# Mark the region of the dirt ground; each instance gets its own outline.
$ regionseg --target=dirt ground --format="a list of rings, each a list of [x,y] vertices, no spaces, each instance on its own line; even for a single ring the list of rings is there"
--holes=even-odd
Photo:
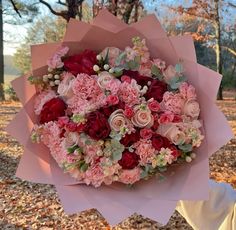
[[[172,216],[167,226],[161,227],[155,222],[151,220],[135,214],[116,226],[109,228],[108,224],[98,211],[93,209],[85,211],[77,215],[67,216],[64,212],[53,186],[47,185],[36,184],[20,180],[14,176],[18,163],[22,154],[22,147],[12,138],[5,133],[4,128],[14,116],[20,108],[20,104],[13,102],[5,102],[0,104],[0,229],[40,229],[44,230],[55,229],[79,229],[83,230],[96,229],[130,229],[128,230],[137,229],[143,230],[162,229],[170,230],[184,229],[188,230],[192,229],[180,215],[176,211]],[[236,189],[236,140],[235,138],[214,154],[210,159],[210,178],[219,181],[229,182]],[[225,92],[225,101],[217,101],[219,107],[225,114],[235,134],[236,134],[236,107],[235,92]]]

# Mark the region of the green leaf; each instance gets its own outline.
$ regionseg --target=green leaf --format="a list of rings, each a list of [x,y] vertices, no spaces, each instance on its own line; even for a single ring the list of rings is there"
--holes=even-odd
[[[84,162],[80,167],[80,169],[83,173],[84,172],[88,169],[89,165],[88,164]]]
[[[122,61],[124,61],[125,60],[127,55],[125,54],[127,53],[123,52],[116,58],[115,65],[117,66],[121,65]]]
[[[178,146],[180,150],[181,150],[185,153],[193,151],[192,150],[192,145],[190,144],[186,144],[184,145],[180,145]]]
[[[67,148],[68,155],[69,154],[75,153],[74,152],[75,150],[80,148],[79,147],[78,145],[74,145]]]
[[[178,76],[180,77],[176,77],[172,78],[169,82],[169,86],[170,84],[171,89],[178,89],[182,83],[186,81],[186,77],[182,76]]]
[[[103,64],[108,64],[109,62],[109,49],[108,47],[106,55],[103,61]]]
[[[115,66],[113,75],[116,77],[118,77],[122,75],[123,74],[123,70],[124,68],[120,66],[117,67],[116,68]]]
[[[177,73],[182,73],[183,72],[183,68],[182,64],[179,63],[175,65],[175,69]]]

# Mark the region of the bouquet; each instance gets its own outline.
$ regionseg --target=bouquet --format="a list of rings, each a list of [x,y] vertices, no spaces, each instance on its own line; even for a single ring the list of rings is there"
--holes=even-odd
[[[7,128],[8,132],[16,137],[26,148],[18,168],[16,176],[39,183],[49,183],[55,185],[65,209],[69,213],[97,206],[109,220],[115,222],[136,211],[166,224],[179,199],[197,200],[208,199],[208,157],[233,136],[225,118],[215,105],[214,101],[221,79],[216,73],[196,63],[196,59],[192,39],[188,36],[168,38],[155,17],[151,15],[130,26],[124,24],[105,10],[101,10],[91,25],[74,20],[70,20],[63,42],[32,46],[32,73],[15,80],[12,84],[24,106],[20,112]]]

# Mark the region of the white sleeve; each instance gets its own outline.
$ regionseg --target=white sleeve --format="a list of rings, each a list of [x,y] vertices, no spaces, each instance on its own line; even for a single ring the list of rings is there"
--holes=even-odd
[[[181,214],[192,227],[197,230],[236,230],[236,192],[229,184],[223,183],[217,183],[210,180],[210,192],[208,201],[179,201],[177,207],[176,206],[177,211]]]

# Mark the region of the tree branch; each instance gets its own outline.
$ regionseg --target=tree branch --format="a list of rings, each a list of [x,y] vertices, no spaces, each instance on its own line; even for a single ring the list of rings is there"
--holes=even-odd
[[[62,12],[58,12],[53,9],[51,5],[43,0],[39,0],[39,2],[45,5],[51,12],[52,13],[55,15],[60,16],[64,18],[66,18],[66,14]]]
[[[228,3],[229,5],[230,6],[236,8],[236,5],[232,3]]]
[[[57,3],[61,5],[66,6],[66,3],[62,2],[60,1],[62,0],[58,0],[58,2]]]
[[[17,13],[20,18],[22,18],[22,17],[16,5],[13,0],[10,0],[11,3],[15,12]]]
[[[228,47],[223,46],[221,47],[225,49],[236,57],[236,51]]]

